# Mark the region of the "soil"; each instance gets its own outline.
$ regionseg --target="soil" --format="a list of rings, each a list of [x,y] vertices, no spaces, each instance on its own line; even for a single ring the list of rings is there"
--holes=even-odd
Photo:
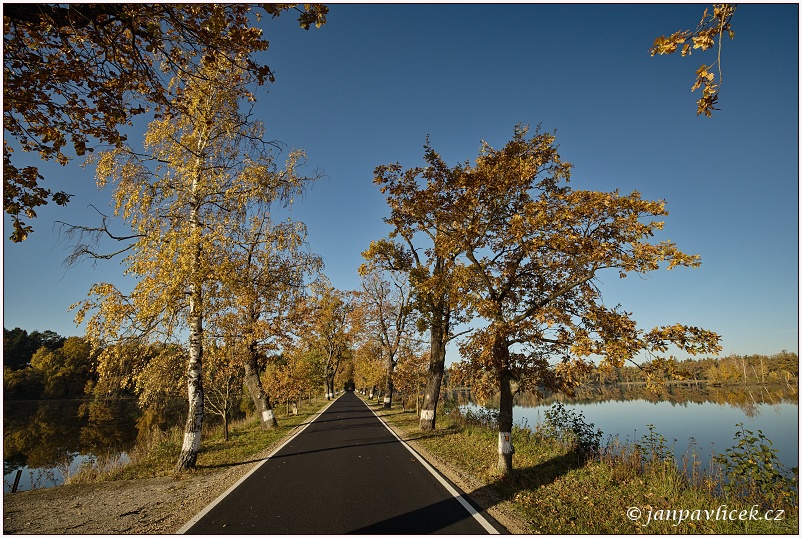
[[[70,484],[49,488],[3,495],[3,534],[174,534],[188,521],[212,502],[258,463],[248,463],[223,469],[207,470],[178,478],[166,477],[85,484]],[[414,441],[406,441],[425,459],[469,495],[512,534],[531,534],[525,524],[506,503],[494,498],[471,479],[429,453]],[[252,457],[251,461],[266,458],[282,440]],[[403,433],[396,431],[403,438]]]

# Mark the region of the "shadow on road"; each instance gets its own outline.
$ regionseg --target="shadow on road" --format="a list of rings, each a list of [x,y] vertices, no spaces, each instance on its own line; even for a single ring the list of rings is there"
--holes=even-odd
[[[514,499],[518,493],[528,490],[532,490],[551,484],[568,473],[585,465],[585,459],[579,454],[573,451],[566,454],[553,457],[538,464],[527,467],[514,469],[510,476],[500,477],[490,483],[465,492],[464,498],[480,512],[484,512],[500,503]],[[447,437],[458,430],[457,426],[446,429],[439,429],[435,432],[407,432],[401,437],[406,441],[412,441],[437,436]],[[400,524],[387,521],[359,531],[364,532],[389,533],[383,525],[388,524],[387,529],[391,529],[393,524]],[[420,510],[415,513],[399,516],[405,519],[409,517],[412,525],[415,517],[425,517],[429,507],[425,510]],[[439,529],[426,529],[419,532],[424,533],[437,532]]]
[[[556,457],[531,467],[515,470],[512,476],[501,478],[492,483],[466,493],[462,497],[480,513],[493,518],[487,514],[487,510],[499,503],[514,498],[516,494],[522,490],[536,488],[553,482],[571,470],[582,466],[581,461],[574,453]],[[408,513],[390,518],[350,532],[349,534],[398,534],[401,528],[404,534],[427,534],[447,532],[449,527],[465,519],[473,517],[467,511],[455,513],[444,509],[446,504],[453,501],[449,499]],[[447,519],[442,516],[446,513],[451,514]],[[496,528],[503,529],[498,523]]]
[[[430,534],[440,532],[448,529],[448,527],[461,521],[473,517],[466,511],[457,511],[445,509],[454,499],[448,499],[414,511],[354,530],[348,534]],[[442,514],[450,514],[445,519]]]

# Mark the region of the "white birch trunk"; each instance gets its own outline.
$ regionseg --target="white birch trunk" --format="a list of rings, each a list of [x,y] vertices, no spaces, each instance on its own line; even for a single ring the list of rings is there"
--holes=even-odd
[[[194,468],[200,447],[203,418],[204,399],[201,374],[202,370],[202,356],[203,352],[202,341],[202,317],[200,313],[200,293],[193,284],[190,299],[190,333],[189,362],[187,376],[188,397],[189,407],[187,420],[185,426],[184,440],[176,467],[176,471]]]

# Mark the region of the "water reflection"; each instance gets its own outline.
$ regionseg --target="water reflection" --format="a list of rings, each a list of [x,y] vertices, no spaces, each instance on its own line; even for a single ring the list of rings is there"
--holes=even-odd
[[[18,469],[23,471],[18,490],[46,487],[63,483],[64,476],[76,472],[82,463],[93,456],[122,453],[133,445],[137,436],[136,423],[139,413],[135,400],[117,399],[85,401],[75,399],[63,400],[4,401],[4,492],[10,492]]]
[[[606,438],[617,437],[622,441],[635,441],[647,433],[650,424],[673,445],[678,461],[690,450],[695,451],[700,461],[706,464],[714,454],[721,454],[734,444],[733,437],[741,423],[752,432],[762,431],[773,443],[783,464],[788,467],[798,467],[798,394],[795,388],[782,385],[750,386],[711,386],[701,383],[668,384],[658,393],[647,391],[644,385],[585,386],[579,389],[573,398],[554,394],[518,395],[515,400],[514,416],[516,424],[533,427],[543,419],[542,411],[557,402],[584,415],[586,422],[592,423],[603,432]],[[498,398],[483,402],[474,401],[469,391],[452,391],[448,394],[461,406],[479,406],[498,409]]]
[[[785,385],[739,386],[730,385],[714,386],[699,382],[665,384],[659,391],[648,390],[643,383],[623,383],[612,385],[591,385],[579,387],[573,397],[543,392],[514,396],[514,406],[522,407],[549,406],[556,402],[583,405],[612,401],[624,401],[641,400],[649,402],[668,402],[674,405],[682,405],[686,406],[690,403],[711,403],[736,407],[749,417],[758,416],[761,406],[785,403],[794,403],[798,405],[798,393],[796,389]],[[460,404],[475,404],[485,407],[498,408],[498,396],[486,401],[475,401],[469,390],[451,390],[448,395]]]

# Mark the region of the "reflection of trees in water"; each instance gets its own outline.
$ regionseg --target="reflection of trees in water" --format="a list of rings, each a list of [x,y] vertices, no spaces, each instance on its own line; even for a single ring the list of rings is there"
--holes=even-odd
[[[712,403],[737,407],[751,418],[759,414],[760,404],[775,405],[782,403],[798,403],[798,393],[791,388],[784,385],[766,385],[714,386],[701,383],[670,383],[662,385],[658,391],[647,389],[645,384],[621,384],[608,385],[586,385],[578,388],[573,397],[562,394],[540,392],[533,394],[519,394],[515,396],[514,405],[523,407],[549,406],[555,403],[582,404],[589,404],[613,401],[643,400],[655,403],[664,401],[676,405],[686,406],[690,403]],[[475,404],[493,408],[498,408],[498,396],[494,397],[486,402],[478,402],[473,399],[469,390],[451,390],[448,396],[459,405]]]
[[[30,467],[53,467],[79,449],[79,432],[82,424],[78,417],[81,400],[50,400],[46,401],[4,402],[4,473],[26,465]]]
[[[32,468],[68,468],[73,459],[79,454],[100,454],[125,451],[133,445],[137,436],[136,421],[139,415],[136,401],[115,399],[89,401],[71,399],[67,400],[13,401],[4,402],[4,475],[25,466]]]
[[[98,452],[122,452],[127,450],[135,443],[137,435],[136,422],[141,414],[135,399],[114,399],[102,400],[96,399],[83,405],[81,410],[88,418],[87,426],[81,427],[80,438],[81,445],[84,449],[97,455]]]

